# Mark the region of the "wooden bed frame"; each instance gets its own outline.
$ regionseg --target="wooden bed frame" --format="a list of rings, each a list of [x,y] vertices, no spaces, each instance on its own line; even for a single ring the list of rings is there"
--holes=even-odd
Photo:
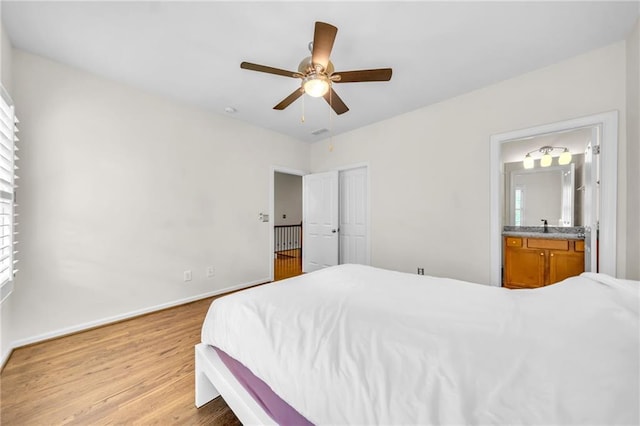
[[[207,344],[201,343],[195,346],[195,404],[198,408],[221,395],[225,401],[243,425],[277,425],[274,421],[253,398],[227,368],[213,348]]]

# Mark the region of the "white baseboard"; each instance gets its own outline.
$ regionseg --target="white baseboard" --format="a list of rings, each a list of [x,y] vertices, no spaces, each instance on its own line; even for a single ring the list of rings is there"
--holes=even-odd
[[[1,355],[0,362],[0,370],[2,370],[3,369],[11,354],[14,348],[15,347],[11,346],[5,350]]]
[[[11,343],[11,348],[6,355],[7,360],[13,349],[79,332],[143,315],[203,299],[235,291],[271,281],[270,279],[265,278],[214,291],[150,307],[122,314],[61,329],[19,340]],[[2,354],[2,367],[6,361],[5,354]]]

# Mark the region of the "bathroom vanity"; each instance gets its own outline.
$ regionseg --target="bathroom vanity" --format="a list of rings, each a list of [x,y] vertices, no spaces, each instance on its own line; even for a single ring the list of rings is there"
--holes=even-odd
[[[504,273],[503,286],[512,289],[525,289],[536,288],[556,283],[569,277],[578,275],[585,271],[585,250],[584,235],[576,228],[567,229],[561,228],[563,232],[551,229],[547,232],[529,232],[504,230],[503,234],[504,244]]]

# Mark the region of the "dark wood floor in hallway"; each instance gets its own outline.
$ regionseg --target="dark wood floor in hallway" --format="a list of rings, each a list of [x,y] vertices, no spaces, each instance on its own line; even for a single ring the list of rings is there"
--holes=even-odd
[[[43,425],[76,424],[83,425],[130,424],[241,425],[221,397],[197,410],[194,405],[194,345],[200,341],[200,329],[211,298],[15,350],[0,375],[0,424],[5,425]]]

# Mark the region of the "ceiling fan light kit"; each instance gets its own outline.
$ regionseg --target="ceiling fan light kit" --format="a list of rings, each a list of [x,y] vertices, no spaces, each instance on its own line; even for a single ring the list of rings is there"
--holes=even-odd
[[[302,60],[298,67],[298,72],[294,72],[262,65],[245,62],[241,62],[241,68],[256,71],[288,77],[301,79],[301,86],[275,106],[275,110],[283,110],[305,93],[313,97],[323,97],[335,112],[339,115],[348,111],[349,109],[332,87],[333,83],[367,82],[376,81],[390,81],[392,73],[391,68],[335,72],[333,63],[329,59],[337,32],[337,28],[329,24],[321,22],[315,22],[314,40],[309,45],[311,56]]]
[[[330,80],[326,75],[322,74],[316,74],[314,73],[304,77],[302,84],[302,90],[310,96],[313,97],[321,97],[325,95],[329,90],[330,86]]]

